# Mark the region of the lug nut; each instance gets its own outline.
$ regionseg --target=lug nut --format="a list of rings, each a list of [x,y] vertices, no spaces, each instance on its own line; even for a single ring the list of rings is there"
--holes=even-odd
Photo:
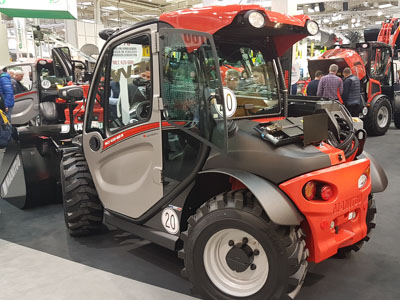
[[[247,244],[248,242],[248,238],[246,237],[244,237],[242,241],[243,244]]]
[[[232,240],[230,240],[228,244],[230,245],[228,246],[232,246],[230,247],[234,246],[234,241]]]
[[[260,253],[261,252],[257,249],[256,248],[253,252],[255,256],[258,256]]]
[[[251,264],[250,268],[251,270],[255,270],[256,269],[256,265],[255,264]]]

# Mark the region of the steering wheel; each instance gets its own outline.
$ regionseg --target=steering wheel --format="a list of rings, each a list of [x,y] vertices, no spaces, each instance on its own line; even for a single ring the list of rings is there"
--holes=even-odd
[[[131,108],[129,114],[130,112],[130,116],[131,120],[134,119],[138,120],[139,121],[143,121],[147,119],[150,114],[151,105],[150,101],[146,101],[148,100],[144,101],[143,101],[135,103]]]

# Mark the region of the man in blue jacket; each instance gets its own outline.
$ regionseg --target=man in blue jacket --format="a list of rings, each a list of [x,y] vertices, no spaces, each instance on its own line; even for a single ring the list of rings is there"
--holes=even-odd
[[[8,119],[11,123],[11,118],[12,112],[14,105],[14,93],[10,75],[7,72],[7,68],[2,68],[2,73],[0,73],[0,95],[2,96],[5,106],[5,111]]]
[[[347,67],[343,71],[344,80],[343,83],[343,91],[342,96],[343,102],[346,107],[350,113],[354,117],[358,117],[362,107],[361,104],[361,100],[360,81],[358,77],[352,74],[351,69]]]

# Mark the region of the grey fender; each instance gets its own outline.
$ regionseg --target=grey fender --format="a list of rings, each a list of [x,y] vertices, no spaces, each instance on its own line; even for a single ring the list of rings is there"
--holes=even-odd
[[[289,226],[300,225],[301,221],[304,219],[290,199],[276,186],[270,182],[254,174],[239,170],[231,169],[212,169],[200,172],[200,174],[217,173],[230,176],[238,180],[250,190],[257,199],[272,222],[276,224]]]
[[[367,157],[370,161],[370,170],[372,186],[372,193],[374,193],[383,192],[386,188],[388,184],[388,179],[385,172],[379,162],[370,154],[364,151],[359,157],[360,158]]]

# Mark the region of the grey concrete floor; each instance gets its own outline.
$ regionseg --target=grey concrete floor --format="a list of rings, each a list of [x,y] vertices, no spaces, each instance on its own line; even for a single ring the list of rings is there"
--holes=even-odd
[[[1,200],[0,205],[0,239],[43,252],[90,267],[144,283],[190,296],[190,283],[180,277],[179,273],[183,265],[173,252],[126,233],[116,230],[111,230],[101,235],[76,239],[69,237],[64,227],[62,205],[51,205],[22,211]],[[301,300],[323,299],[330,300],[342,299],[363,300],[400,300],[400,149],[400,131],[392,127],[385,136],[368,138],[365,149],[376,157],[383,166],[389,178],[389,185],[386,191],[376,195],[378,213],[377,226],[370,241],[358,252],[345,259],[330,259],[318,264],[311,265],[303,288],[296,299]],[[164,294],[161,292],[152,299],[164,299]],[[0,284],[8,276],[2,272],[0,279]],[[0,252],[11,251],[6,249],[0,243]],[[97,299],[105,299],[99,291]],[[46,269],[45,262],[41,268]],[[26,265],[26,260],[20,263]],[[133,297],[128,299],[143,299]],[[24,269],[22,264],[20,270]]]

